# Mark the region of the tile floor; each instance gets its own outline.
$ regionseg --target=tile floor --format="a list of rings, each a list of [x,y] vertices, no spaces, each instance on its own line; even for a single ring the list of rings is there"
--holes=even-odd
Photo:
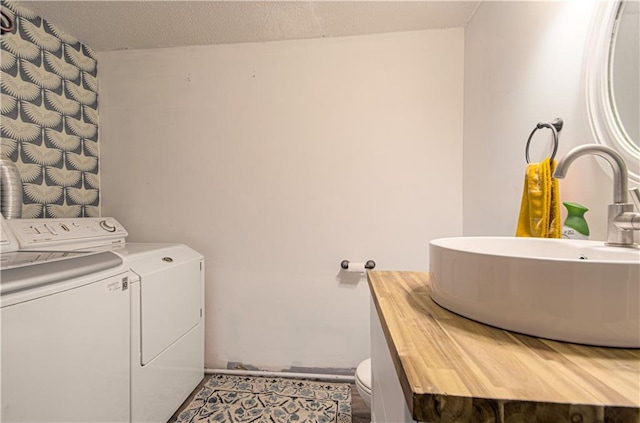
[[[354,384],[350,384],[352,400],[352,423],[370,423],[371,419],[370,409],[359,394]],[[194,390],[190,396],[188,397],[167,423],[175,423],[179,414],[182,410],[185,407],[189,404],[195,395],[202,387],[208,378],[208,374]]]

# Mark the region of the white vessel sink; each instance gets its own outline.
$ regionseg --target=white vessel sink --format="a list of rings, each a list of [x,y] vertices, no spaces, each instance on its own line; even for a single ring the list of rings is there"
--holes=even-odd
[[[603,242],[556,239],[501,237],[459,237],[437,239],[430,242],[430,275],[433,300],[444,308],[474,320],[508,330],[555,340],[602,346],[636,348],[640,347],[640,248],[606,247]]]

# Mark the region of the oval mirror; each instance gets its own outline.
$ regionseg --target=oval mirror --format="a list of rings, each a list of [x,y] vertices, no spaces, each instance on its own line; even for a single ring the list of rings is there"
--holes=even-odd
[[[640,5],[639,1],[608,1],[600,2],[593,21],[591,46],[587,62],[587,98],[590,126],[597,142],[613,148],[621,154],[628,166],[630,180],[640,184]]]

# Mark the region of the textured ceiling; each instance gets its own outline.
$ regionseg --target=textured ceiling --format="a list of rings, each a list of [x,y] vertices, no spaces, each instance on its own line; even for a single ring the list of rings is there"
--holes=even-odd
[[[48,1],[13,1],[17,5],[29,9],[97,51],[162,47],[272,41],[278,40],[329,37],[456,27],[464,27],[475,11],[479,1],[277,1]]]

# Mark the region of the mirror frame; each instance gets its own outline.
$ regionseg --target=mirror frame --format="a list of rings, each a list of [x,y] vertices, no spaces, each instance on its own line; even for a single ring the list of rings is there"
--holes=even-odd
[[[608,146],[620,153],[627,165],[629,173],[629,179],[634,182],[640,184],[640,148],[629,136],[621,122],[618,115],[614,97],[613,84],[610,77],[614,61],[615,49],[615,43],[617,35],[618,17],[623,9],[623,1],[603,1],[598,5],[592,23],[590,45],[586,52],[587,56],[586,65],[586,96],[590,127],[597,143]],[[603,165],[604,169],[610,174],[610,169]]]

